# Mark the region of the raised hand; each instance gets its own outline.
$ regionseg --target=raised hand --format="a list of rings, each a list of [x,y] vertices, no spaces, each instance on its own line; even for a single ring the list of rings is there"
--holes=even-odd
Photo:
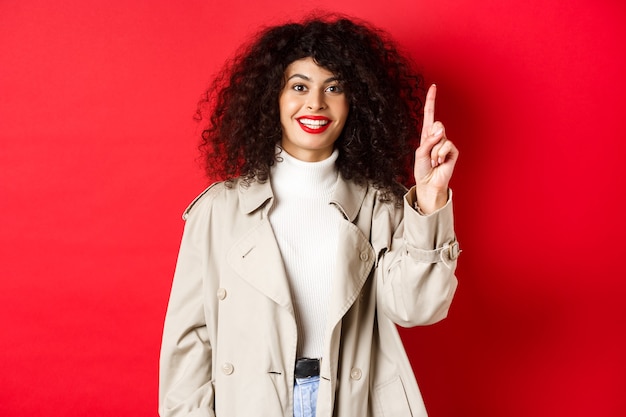
[[[424,109],[424,117],[420,145],[416,150],[414,172],[416,184],[417,201],[422,212],[428,214],[442,207],[447,202],[448,187],[459,152],[453,143],[447,139],[444,125],[439,121],[435,121],[435,109],[436,87],[433,83],[429,89],[426,98]]]

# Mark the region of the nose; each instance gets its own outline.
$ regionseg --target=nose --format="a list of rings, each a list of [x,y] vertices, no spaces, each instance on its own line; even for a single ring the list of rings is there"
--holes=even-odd
[[[323,91],[311,91],[307,98],[307,109],[315,111],[326,109],[325,96]]]

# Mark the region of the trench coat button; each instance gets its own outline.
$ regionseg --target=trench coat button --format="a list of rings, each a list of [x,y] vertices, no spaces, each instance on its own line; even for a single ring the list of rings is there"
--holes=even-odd
[[[234,369],[233,365],[232,364],[227,362],[222,365],[222,372],[226,375],[230,375],[233,373]]]
[[[217,292],[217,296],[219,300],[224,300],[226,297],[227,293],[225,289],[223,288],[219,288]]]
[[[368,252],[364,251],[360,253],[360,259],[364,262],[366,262],[369,258]]]
[[[352,368],[350,375],[351,379],[356,380],[357,380],[361,379],[362,375],[362,371],[358,368]]]

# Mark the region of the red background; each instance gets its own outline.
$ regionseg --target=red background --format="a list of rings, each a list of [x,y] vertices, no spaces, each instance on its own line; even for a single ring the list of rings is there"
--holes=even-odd
[[[462,152],[453,181],[458,236],[464,250],[458,271],[460,287],[449,318],[441,324],[402,332],[428,407],[432,416],[626,416],[625,297],[623,240],[625,195],[624,131],[626,7],[622,1],[388,0],[323,0],[315,6],[362,17],[391,32],[420,65],[428,81],[439,84],[437,114]],[[272,0],[262,3],[243,1],[0,1],[0,392],[1,416],[156,416],[158,354],[161,330],[182,226],[180,213],[207,182],[196,159],[197,127],[191,118],[200,93],[228,55],[259,26],[299,17],[310,9],[307,3]]]

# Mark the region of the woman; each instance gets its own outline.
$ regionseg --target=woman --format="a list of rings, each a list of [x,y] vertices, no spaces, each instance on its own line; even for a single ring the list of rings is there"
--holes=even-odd
[[[426,96],[420,144],[413,155],[411,144],[418,136],[420,120],[420,79],[383,32],[344,18],[326,18],[268,28],[238,54],[212,86],[199,108],[199,115],[211,121],[202,135],[208,174],[225,179],[211,186],[189,206],[164,329],[160,377],[160,412],[162,416],[426,416],[420,393],[394,324],[413,326],[433,323],[445,318],[457,284],[454,272],[459,252],[453,229],[451,194],[447,187],[459,152],[434,117],[436,86],[431,86]],[[409,183],[411,175],[417,184],[407,191],[397,180]],[[413,169],[405,169],[414,155]]]

